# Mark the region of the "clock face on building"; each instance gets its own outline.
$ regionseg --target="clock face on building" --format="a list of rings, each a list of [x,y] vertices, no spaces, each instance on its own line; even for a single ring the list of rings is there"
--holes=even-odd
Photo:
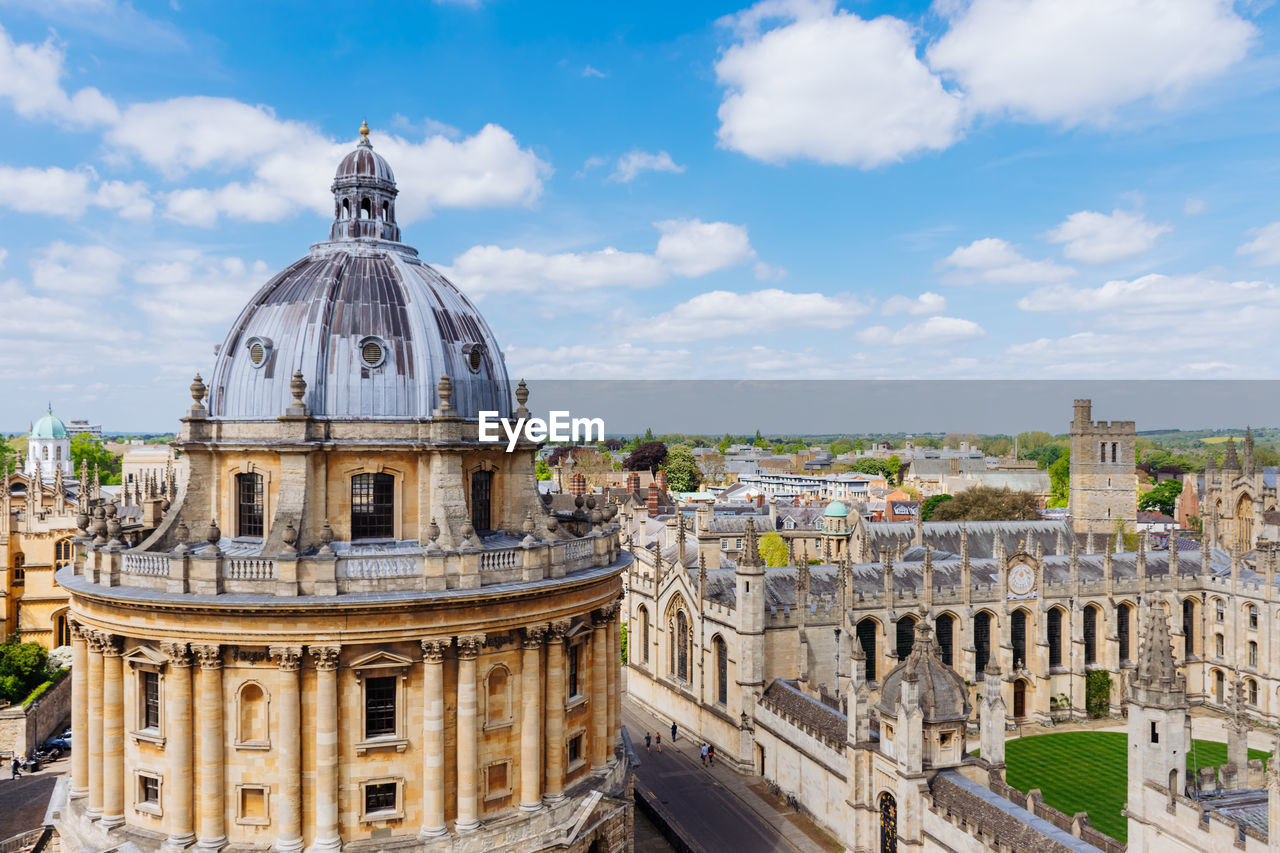
[[[1009,572],[1008,583],[1010,592],[1019,596],[1024,596],[1030,593],[1035,585],[1035,573],[1032,567],[1023,564],[1012,567]]]

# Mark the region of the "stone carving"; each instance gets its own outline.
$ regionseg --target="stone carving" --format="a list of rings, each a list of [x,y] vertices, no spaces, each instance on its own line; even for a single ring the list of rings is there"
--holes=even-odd
[[[462,635],[457,637],[458,655],[460,659],[475,659],[479,654],[486,641],[486,635],[481,633]]]
[[[523,647],[527,649],[537,649],[541,647],[547,636],[549,629],[549,624],[541,624],[527,627],[523,629]]]
[[[421,640],[420,643],[424,657],[424,662],[429,663],[438,664],[442,662],[446,650],[452,643],[452,638],[444,637],[446,638],[430,638]]]
[[[335,671],[338,666],[341,648],[337,646],[311,646],[309,650],[314,660],[315,668],[322,671]]]
[[[164,642],[160,644],[161,650],[168,658],[171,665],[178,667],[187,667],[191,666],[192,660],[192,655],[186,643],[178,642]]]
[[[276,662],[279,668],[284,671],[297,671],[300,667],[303,650],[301,646],[270,646],[269,651],[270,655]]]
[[[552,622],[549,627],[549,633],[548,642],[562,641],[569,631],[572,624],[571,620],[566,619]]]
[[[223,664],[221,648],[219,645],[200,645],[192,644],[191,649],[201,669],[221,669]]]

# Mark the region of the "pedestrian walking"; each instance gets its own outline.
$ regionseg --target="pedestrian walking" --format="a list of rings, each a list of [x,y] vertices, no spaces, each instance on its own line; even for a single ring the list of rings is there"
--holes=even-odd
[[[707,764],[708,751],[708,745],[704,743],[701,747],[700,751],[700,755],[701,761],[704,766]]]
[[[21,778],[21,762],[18,756],[15,755],[11,761],[11,770],[12,772],[11,779],[17,779]]]
[[[646,732],[644,738],[646,746],[646,751],[651,753],[651,744],[652,740],[651,733]]]
[[[709,765],[714,766],[714,759],[715,755],[714,746],[709,746],[708,751],[707,759]]]
[[[671,728],[671,738],[672,742],[675,742],[677,738],[677,724],[673,721]]]
[[[659,732],[656,736],[656,747],[659,754],[661,753],[661,735]]]

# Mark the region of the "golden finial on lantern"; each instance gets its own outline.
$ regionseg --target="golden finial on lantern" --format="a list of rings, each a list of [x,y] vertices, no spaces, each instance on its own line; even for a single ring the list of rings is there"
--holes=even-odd
[[[363,142],[367,143],[370,131],[366,120],[362,120],[362,124],[359,131]]]

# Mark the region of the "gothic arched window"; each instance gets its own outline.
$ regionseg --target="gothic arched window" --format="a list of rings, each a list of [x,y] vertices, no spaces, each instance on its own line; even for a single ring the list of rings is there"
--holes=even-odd
[[[383,473],[356,474],[352,479],[351,510],[351,539],[390,538],[394,537],[394,479],[391,475]]]
[[[1120,661],[1131,661],[1130,635],[1130,619],[1131,605],[1124,603],[1117,608],[1117,629],[1118,649]]]
[[[897,853],[897,811],[895,798],[888,792],[882,792],[879,797],[880,825],[880,853]]]
[[[59,569],[71,564],[73,557],[73,548],[71,539],[67,538],[58,541],[55,545],[55,569]]]
[[[1255,631],[1258,627],[1259,618],[1257,605],[1250,604],[1247,608],[1248,627]]]
[[[858,641],[865,656],[865,663],[864,678],[868,681],[875,681],[877,676],[877,650],[876,646],[877,624],[873,619],[867,618],[859,622],[856,627],[856,633]]]
[[[640,624],[640,637],[641,653],[640,658],[643,663],[648,665],[649,661],[650,637],[650,633],[647,608],[642,605],[637,612],[637,619]]]
[[[727,645],[721,637],[717,636],[713,640],[717,679],[716,690],[717,702],[722,705],[727,705],[727,687],[728,683],[727,662]]]
[[[252,473],[236,474],[237,514],[237,528],[236,535],[247,537],[262,537],[264,530],[264,508],[263,479],[261,475]]]
[[[949,666],[954,666],[953,646],[954,626],[954,616],[945,613],[938,616],[936,620],[936,635],[943,663]]]
[[[1047,617],[1048,650],[1050,667],[1062,667],[1062,610],[1054,608],[1049,610]]]
[[[900,661],[905,660],[910,654],[914,646],[916,620],[910,616],[903,616],[897,621],[896,626],[897,656]]]
[[[684,611],[680,610],[676,615],[676,630],[675,634],[676,650],[676,660],[675,673],[678,678],[685,681],[689,680],[688,670],[689,658],[689,628],[688,619]]]
[[[1195,655],[1195,607],[1196,603],[1193,599],[1189,598],[1183,601],[1184,656],[1189,657]]]
[[[1247,683],[1248,703],[1252,706],[1257,706],[1258,702],[1259,691],[1257,681],[1248,678]]]
[[[991,614],[986,611],[981,611],[974,618],[975,671],[975,681],[984,679],[984,674],[990,655],[991,631]]]
[[[1025,668],[1027,663],[1026,650],[1026,612],[1020,608],[1011,615],[1011,641],[1015,668]]]

